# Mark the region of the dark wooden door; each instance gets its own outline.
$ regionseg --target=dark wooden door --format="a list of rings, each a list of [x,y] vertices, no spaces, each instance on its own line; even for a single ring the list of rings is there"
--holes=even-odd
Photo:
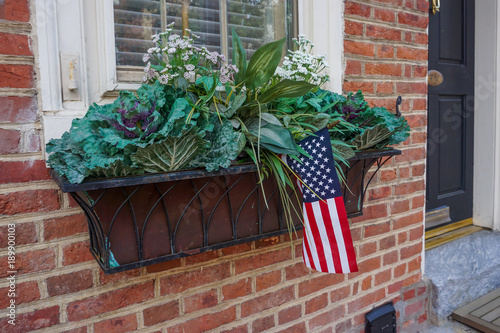
[[[428,96],[428,134],[427,167],[427,211],[445,206],[449,207],[451,222],[459,221],[472,217],[473,163],[474,72],[474,0],[447,0],[441,2],[441,10],[435,14],[430,13],[429,32],[429,71],[435,70],[441,73],[443,77],[443,81],[440,85],[434,86],[429,85]]]

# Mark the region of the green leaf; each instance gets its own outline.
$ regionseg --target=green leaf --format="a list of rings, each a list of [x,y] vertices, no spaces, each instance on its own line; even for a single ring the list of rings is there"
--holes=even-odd
[[[204,138],[210,141],[211,147],[195,157],[190,163],[190,167],[205,167],[208,172],[221,168],[225,168],[229,167],[232,161],[236,159],[240,151],[239,142],[240,133],[234,131],[230,121],[223,118],[221,122],[217,116],[212,116],[211,121],[214,125],[213,131],[207,134]]]
[[[231,118],[237,111],[245,102],[247,98],[246,93],[242,92],[234,96],[234,97],[229,103],[228,107],[226,110],[224,114],[227,118]]]
[[[359,150],[369,149],[373,147],[384,140],[385,140],[391,136],[393,132],[392,132],[381,124],[371,128],[367,129],[360,135],[358,135],[353,139],[352,144]]]
[[[298,97],[302,96],[307,93],[316,86],[304,81],[295,81],[287,79],[284,79],[261,94],[258,99],[262,103],[267,103],[276,99],[281,98],[291,98]]]
[[[131,156],[132,161],[138,166],[149,172],[162,172],[179,170],[185,167],[194,157],[205,149],[210,142],[202,139],[203,134],[199,132],[194,128],[189,131],[184,133],[179,137],[170,137],[161,142],[155,143],[144,148],[139,148],[136,153]]]
[[[248,65],[245,76],[245,85],[249,90],[253,90],[268,82],[275,72],[278,65],[281,59],[282,51],[285,40],[285,38],[278,41],[266,44],[257,49],[251,58]]]
[[[279,126],[282,126],[281,122],[273,115],[272,114],[263,112],[263,113],[260,114],[260,116],[265,122]]]
[[[237,66],[238,72],[235,76],[235,85],[237,86],[245,79],[247,66],[247,59],[246,52],[242,45],[241,41],[233,26],[232,31],[232,41],[233,49],[232,60],[232,64]]]
[[[296,154],[298,153],[294,139],[290,131],[282,127],[268,122],[264,120],[261,121],[261,125],[259,130],[259,119],[253,118],[245,123],[247,131],[244,133],[251,142],[260,142],[260,145],[276,153],[287,154]],[[260,135],[260,141],[258,139]]]
[[[334,154],[334,158],[337,160],[344,160],[346,161],[351,158],[355,156],[355,151],[348,145],[341,141],[333,141],[332,144],[332,150]]]
[[[143,174],[144,170],[138,167],[125,165],[122,160],[118,160],[113,163],[107,167],[95,167],[89,171],[89,176],[94,177],[117,177],[130,175]]]

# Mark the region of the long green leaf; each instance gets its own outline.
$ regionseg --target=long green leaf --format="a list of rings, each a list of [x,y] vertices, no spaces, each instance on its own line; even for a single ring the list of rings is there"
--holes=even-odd
[[[298,97],[302,96],[308,92],[316,86],[304,81],[296,81],[285,79],[270,88],[260,95],[258,99],[261,103],[267,103],[274,100],[278,98],[291,98]]]
[[[282,51],[285,40],[285,38],[280,40],[266,44],[257,49],[251,58],[248,65],[245,76],[245,81],[246,87],[250,90],[254,90],[269,80],[275,72],[278,65],[281,59]]]
[[[234,28],[232,28],[232,42],[233,48],[232,61],[233,65],[236,65],[239,71],[235,76],[235,85],[238,86],[245,78],[247,66],[247,59],[246,52],[242,45],[241,41]]]

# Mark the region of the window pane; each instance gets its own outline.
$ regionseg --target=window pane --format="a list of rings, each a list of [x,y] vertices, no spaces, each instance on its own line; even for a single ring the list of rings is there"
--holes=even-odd
[[[257,48],[266,43],[290,36],[292,18],[291,14],[291,5],[295,0],[138,0],[114,0],[114,16],[117,66],[122,70],[127,66],[144,66],[142,57],[152,45],[150,36],[165,29],[165,25],[174,22],[174,27],[181,35],[182,23],[182,10],[183,2],[188,5],[189,29],[201,38],[195,40],[197,45],[205,46],[210,50],[225,54],[229,60],[232,56],[232,40],[231,29],[234,28],[240,37],[250,57]]]
[[[117,65],[144,66],[142,59],[143,54],[152,46],[151,40],[151,36],[161,31],[160,0],[114,0],[114,18],[116,57]]]
[[[239,36],[243,46],[247,51],[248,58],[252,55],[254,51],[264,44],[278,40],[291,34],[292,28],[291,24],[287,24],[287,22],[292,22],[291,15],[291,5],[292,1],[282,0],[227,0],[228,41],[229,46],[228,55],[230,60],[232,57],[232,27]]]

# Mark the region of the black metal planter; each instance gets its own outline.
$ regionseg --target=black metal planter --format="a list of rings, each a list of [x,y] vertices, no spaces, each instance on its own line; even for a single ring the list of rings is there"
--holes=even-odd
[[[258,180],[255,164],[246,164],[208,173],[202,170],[194,170],[126,177],[90,180],[79,184],[71,184],[52,171],[52,176],[61,189],[73,197],[87,216],[90,238],[90,251],[106,274],[119,272],[238,244],[280,235],[289,232],[277,187],[273,176],[263,182],[264,194]],[[402,153],[398,150],[385,150],[358,154],[344,171],[350,191],[343,189],[347,212],[350,217],[361,215],[364,195],[371,179],[364,179],[372,165],[377,165],[376,171],[392,156]],[[293,216],[293,224],[297,230],[302,229],[301,216]],[[295,206],[299,207],[301,201],[290,188],[289,193]]]

